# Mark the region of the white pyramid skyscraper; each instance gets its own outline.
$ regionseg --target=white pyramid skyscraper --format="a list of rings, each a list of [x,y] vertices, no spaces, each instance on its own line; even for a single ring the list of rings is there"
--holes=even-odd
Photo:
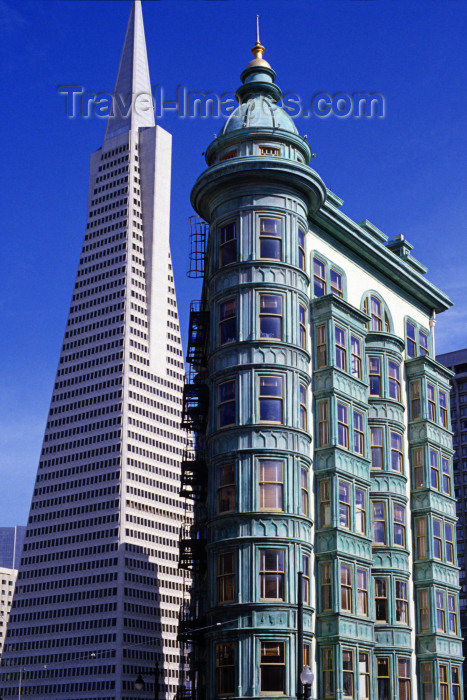
[[[183,678],[176,619],[189,581],[178,568],[179,530],[190,516],[179,496],[180,467],[187,435],[180,427],[184,368],[169,243],[171,136],[155,124],[149,101],[151,90],[140,1],[134,0],[114,91],[124,106],[132,95],[130,114],[109,118],[104,144],[91,158],[87,225],[52,398],[0,672],[0,698],[127,700],[131,698],[172,698]],[[145,689],[135,689],[135,681],[141,674]]]

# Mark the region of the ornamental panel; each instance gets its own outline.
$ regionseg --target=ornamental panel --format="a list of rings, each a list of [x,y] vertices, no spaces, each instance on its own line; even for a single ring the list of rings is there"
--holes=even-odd
[[[405,424],[404,419],[404,408],[399,404],[386,401],[376,401],[370,399],[368,416],[370,420],[389,421],[397,423],[403,428]]]
[[[377,493],[390,493],[401,497],[406,502],[408,501],[406,484],[407,486],[407,478],[403,475],[396,475],[385,472],[376,472],[378,473],[371,472],[371,490],[372,494]]]
[[[420,492],[412,491],[411,504],[412,511],[432,509],[457,521],[456,510],[456,502],[444,495],[432,490],[421,490]]]
[[[382,568],[386,569],[391,568],[394,570],[399,571],[409,572],[409,566],[408,553],[401,551],[397,551],[394,549],[387,549],[379,548],[377,549],[373,549],[373,568]]]
[[[375,636],[377,645],[393,648],[411,648],[411,630],[409,629],[401,630],[403,629],[384,626],[375,626]]]
[[[425,563],[415,563],[414,566],[413,576],[414,582],[427,581],[432,581],[436,584],[452,586],[456,591],[459,589],[458,578],[458,568],[451,565],[444,564],[440,562],[429,561]]]

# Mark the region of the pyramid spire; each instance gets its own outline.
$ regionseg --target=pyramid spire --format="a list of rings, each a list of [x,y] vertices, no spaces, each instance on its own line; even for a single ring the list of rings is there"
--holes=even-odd
[[[151,88],[141,4],[141,0],[133,0],[122,52],[114,91],[113,112],[109,117],[105,136],[105,140],[125,131],[151,126],[155,125],[151,94]]]

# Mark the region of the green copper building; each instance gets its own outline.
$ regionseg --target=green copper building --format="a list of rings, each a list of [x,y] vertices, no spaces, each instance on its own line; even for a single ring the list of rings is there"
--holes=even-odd
[[[287,114],[276,104],[281,94],[258,37],[237,93],[239,104],[206,152],[207,167],[193,186],[192,203],[196,213],[209,224],[201,302],[193,306],[188,354],[194,373],[185,388],[184,425],[196,431],[196,454],[187,456],[182,466],[182,486],[195,502],[195,525],[181,541],[181,564],[194,570],[195,580],[190,608],[182,616],[180,632],[193,640],[192,681],[196,697],[210,699],[226,697],[294,697],[303,691],[297,675],[307,665],[315,672],[310,696],[324,700],[462,700],[462,650],[458,614],[458,571],[455,542],[456,507],[452,479],[452,443],[448,409],[450,371],[434,360],[434,318],[452,302],[425,278],[426,268],[411,255],[412,246],[401,236],[392,241],[367,220],[356,223],[343,213],[341,201],[309,165],[312,151]],[[298,593],[303,597],[303,634],[298,635]],[[298,591],[298,572],[302,572],[302,591]]]

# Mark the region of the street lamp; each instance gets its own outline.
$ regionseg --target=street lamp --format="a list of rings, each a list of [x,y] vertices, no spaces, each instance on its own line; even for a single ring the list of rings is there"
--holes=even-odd
[[[309,666],[305,666],[300,674],[300,680],[304,688],[304,698],[307,699],[311,697],[311,687],[313,683],[314,679],[314,675]]]
[[[135,682],[135,688],[138,692],[139,691],[143,690],[145,685],[144,680],[141,674],[139,674]]]

